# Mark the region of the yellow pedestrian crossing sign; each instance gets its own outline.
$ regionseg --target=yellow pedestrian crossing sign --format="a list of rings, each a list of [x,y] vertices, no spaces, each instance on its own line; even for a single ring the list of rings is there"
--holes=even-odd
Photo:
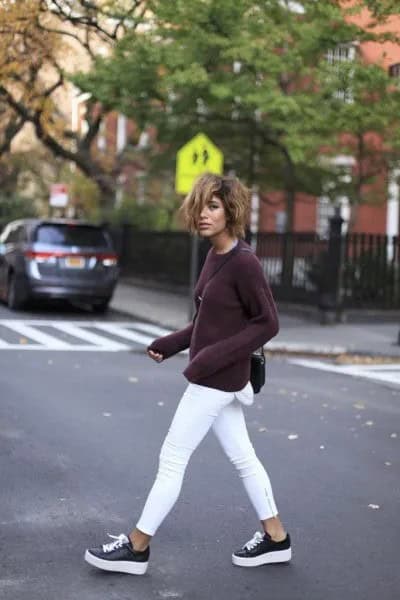
[[[175,189],[179,194],[187,194],[192,188],[195,181],[201,174],[206,173],[223,174],[223,154],[219,148],[203,133],[199,133],[183,146],[177,153]]]

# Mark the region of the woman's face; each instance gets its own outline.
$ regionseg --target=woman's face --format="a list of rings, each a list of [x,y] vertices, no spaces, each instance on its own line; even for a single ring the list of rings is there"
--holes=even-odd
[[[227,223],[226,220],[226,215],[224,206],[221,200],[215,196],[212,196],[212,198],[206,202],[201,211],[198,223],[198,231],[199,235],[205,238],[210,238],[219,234],[225,231]]]

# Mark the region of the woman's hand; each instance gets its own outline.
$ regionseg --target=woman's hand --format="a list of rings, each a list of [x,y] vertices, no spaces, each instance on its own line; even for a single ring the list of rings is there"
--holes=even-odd
[[[148,353],[149,357],[159,363],[163,361],[163,357],[164,358],[162,354],[148,350]]]

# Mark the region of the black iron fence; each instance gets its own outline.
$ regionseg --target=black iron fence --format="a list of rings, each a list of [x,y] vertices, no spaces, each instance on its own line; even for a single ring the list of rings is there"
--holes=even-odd
[[[185,285],[189,283],[190,270],[191,242],[190,235],[185,232],[168,232],[140,231],[128,225],[111,231],[120,256],[122,274],[174,285]]]
[[[330,234],[324,239],[314,233],[259,233],[248,238],[259,258],[277,300],[313,305],[326,310],[339,310],[347,308],[400,309],[400,266],[399,237],[392,238],[382,235],[354,234],[342,235],[342,221],[339,217],[331,220]],[[122,273],[167,284],[190,286],[191,247],[191,237],[186,232],[145,232],[126,226],[113,233],[120,252]],[[202,265],[210,244],[202,241],[199,248],[198,273]]]
[[[343,247],[341,269],[341,301],[344,306],[366,308],[400,308],[400,269],[399,250],[400,238],[382,235],[352,234],[343,237],[342,242]]]

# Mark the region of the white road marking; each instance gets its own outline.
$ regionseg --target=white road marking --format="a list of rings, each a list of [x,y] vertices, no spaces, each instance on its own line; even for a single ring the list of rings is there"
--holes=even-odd
[[[134,326],[137,329],[153,335],[154,336],[160,337],[172,332],[162,327],[161,327],[145,323],[135,323]]]
[[[308,368],[316,369],[334,373],[347,375],[371,380],[384,383],[389,383],[400,387],[400,364],[392,363],[393,364],[371,365],[335,365],[321,361],[309,359],[291,359],[290,362],[294,364]]]
[[[107,338],[86,330],[74,324],[66,322],[53,322],[52,327],[79,339],[83,339],[85,341],[98,347],[106,348],[111,351],[116,351],[129,350],[129,346],[111,340]]]
[[[2,323],[2,325],[16,332],[21,335],[47,347],[49,349],[59,350],[60,349],[65,350],[69,348],[70,344],[47,334],[31,326],[26,322],[12,320]]]
[[[128,351],[134,345],[147,346],[157,337],[169,334],[170,330],[144,323],[132,321],[118,322],[83,321],[41,320],[35,319],[29,320],[0,319],[0,326],[5,327],[25,338],[26,343],[9,343],[4,340],[0,339],[0,350],[32,350],[71,351],[87,352],[92,351],[105,352]],[[56,336],[61,332],[65,333],[77,339],[77,343],[67,342]],[[91,328],[107,332],[111,338],[100,335],[96,332],[86,330]],[[42,331],[43,327],[49,328],[52,334]],[[78,340],[83,340],[87,344],[80,344]],[[121,342],[128,339],[132,344]],[[140,331],[147,332],[153,335],[146,335]]]
[[[104,331],[110,334],[142,344],[146,346],[150,345],[154,339],[154,337],[149,337],[131,330],[126,329],[121,327],[117,324],[111,323],[96,323],[95,327]]]

